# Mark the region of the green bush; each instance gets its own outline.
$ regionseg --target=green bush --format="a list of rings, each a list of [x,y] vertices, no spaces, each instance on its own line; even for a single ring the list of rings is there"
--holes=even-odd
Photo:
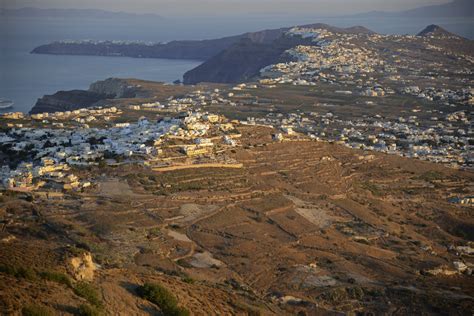
[[[137,289],[137,294],[141,297],[157,305],[165,316],[188,316],[189,312],[187,309],[177,306],[178,302],[175,296],[168,290],[159,284],[146,283]]]
[[[434,171],[429,171],[420,175],[420,176],[416,178],[422,180],[429,182],[439,180],[441,180],[445,177],[440,172]]]
[[[182,281],[189,284],[194,284],[195,282],[195,280],[189,276],[184,276],[183,278],[182,276]]]
[[[189,263],[184,259],[179,259],[176,263],[182,267],[185,268],[192,268],[192,265]]]
[[[368,181],[366,182],[361,183],[361,188],[370,191],[373,195],[377,196],[381,196],[385,194],[384,193],[382,189],[377,185]]]
[[[74,292],[75,294],[84,298],[91,304],[95,306],[99,307],[103,304],[96,289],[90,284],[86,282],[80,281],[82,282],[78,282],[74,288]]]
[[[22,278],[30,280],[35,280],[37,276],[35,271],[33,269],[20,266],[15,266],[0,264],[0,273],[4,273],[13,276],[17,278]]]
[[[83,304],[78,307],[77,316],[99,316],[102,314],[98,308],[85,304]]]
[[[70,278],[66,275],[62,273],[53,271],[43,271],[45,272],[40,272],[40,277],[46,280],[52,281],[58,283],[63,284],[71,288],[73,287]]]
[[[29,305],[22,308],[22,315],[25,316],[52,316],[53,314],[50,309],[44,306],[36,305]]]

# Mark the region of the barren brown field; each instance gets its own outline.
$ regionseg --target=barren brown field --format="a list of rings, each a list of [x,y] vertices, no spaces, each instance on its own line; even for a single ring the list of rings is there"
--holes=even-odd
[[[471,256],[454,251],[453,247],[470,245],[474,237],[473,207],[447,202],[453,194],[473,195],[474,174],[422,161],[349,149],[335,144],[305,140],[276,143],[271,140],[272,128],[241,126],[242,146],[226,153],[238,162],[243,168],[201,168],[154,171],[147,167],[125,166],[80,171],[92,175],[99,185],[85,193],[69,193],[60,199],[11,193],[1,196],[0,216],[3,220],[0,265],[25,269],[33,274],[0,272],[0,313],[17,314],[27,304],[43,305],[61,315],[77,314],[79,305],[87,303],[72,287],[40,276],[46,270],[70,275],[67,261],[81,253],[90,252],[97,266],[92,283],[96,289],[105,313],[111,315],[141,315],[160,314],[157,306],[139,297],[136,288],[146,282],[160,283],[175,295],[179,303],[194,315],[316,315],[337,313],[379,315],[435,314],[468,315],[474,312],[474,286],[470,275],[451,272],[455,261],[474,262]],[[432,273],[439,266],[442,273]]]

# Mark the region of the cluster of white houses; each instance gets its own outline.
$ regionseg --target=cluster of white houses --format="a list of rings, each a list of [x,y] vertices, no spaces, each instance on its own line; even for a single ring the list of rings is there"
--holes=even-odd
[[[278,84],[290,83],[296,85],[314,85],[314,83],[319,81],[332,83],[353,80],[355,76],[367,75],[384,70],[386,66],[384,61],[377,52],[369,48],[356,45],[350,41],[354,39],[359,35],[351,34],[336,34],[324,29],[300,28],[293,28],[287,33],[292,36],[300,36],[304,38],[311,38],[311,45],[300,45],[286,51],[286,56],[292,61],[279,63],[267,66],[260,71],[261,77],[265,78],[263,83]],[[368,82],[360,80],[359,83],[365,84]]]
[[[420,98],[425,99],[431,101],[437,101],[450,104],[465,104],[474,105],[474,89],[468,87],[454,91],[455,90],[445,89],[443,88],[439,89],[432,87],[421,88],[417,86],[409,86],[403,88],[402,91],[404,93],[416,96]]]
[[[430,126],[420,126],[417,116],[413,115],[407,118],[400,117],[397,121],[383,120],[380,115],[352,120],[343,120],[329,112],[322,115],[315,112],[282,114],[271,113],[264,118],[248,118],[247,123],[269,125],[280,129],[281,133],[275,135],[275,140],[282,140],[285,136],[298,132],[306,134],[314,139],[338,142],[352,148],[377,151],[446,164],[452,167],[472,169],[474,165],[474,154],[472,140],[474,133],[469,119],[464,111],[459,111],[447,116],[444,122],[438,121]]]
[[[111,164],[124,163],[145,163],[158,159],[163,152],[162,145],[166,139],[179,139],[185,142],[180,146],[183,154],[189,157],[194,157],[212,152],[214,145],[213,140],[207,137],[208,133],[211,129],[220,131],[220,139],[224,145],[234,146],[238,143],[228,132],[234,129],[233,123],[224,121],[220,116],[208,113],[194,112],[189,112],[182,118],[161,118],[153,122],[142,116],[136,123],[116,123],[113,127],[105,128],[79,128],[75,129],[53,128],[12,128],[6,132],[0,133],[1,150],[8,162],[0,169],[0,177],[5,188],[30,190],[48,185],[65,189],[82,189],[91,185],[90,181],[82,181],[73,174],[74,167],[97,165],[101,163]]]
[[[355,34],[333,33],[324,29],[300,28],[292,28],[287,34],[312,40],[306,45],[300,45],[285,51],[287,61],[269,65],[260,70],[261,79],[260,83],[270,85],[281,84],[304,85],[311,86],[319,82],[335,83],[355,86],[350,93],[374,97],[382,97],[388,94],[394,94],[396,89],[401,93],[413,95],[427,100],[456,105],[474,104],[473,91],[470,86],[472,82],[466,74],[472,74],[471,70],[462,68],[467,65],[473,66],[474,60],[459,55],[454,57],[462,58],[465,62],[454,65],[447,65],[426,61],[421,62],[416,59],[404,59],[399,56],[409,49],[403,48],[393,49],[393,53],[381,52],[379,42],[386,41],[391,44],[403,42],[409,43],[420,39],[412,36],[401,36],[370,34]],[[427,83],[422,88],[411,84],[421,81],[434,83],[440,80],[458,85],[455,89],[449,89],[445,87],[432,87]]]

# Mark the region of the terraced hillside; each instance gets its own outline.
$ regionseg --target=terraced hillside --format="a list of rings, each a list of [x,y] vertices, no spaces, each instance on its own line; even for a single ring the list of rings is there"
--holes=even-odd
[[[172,293],[179,305],[195,315],[319,315],[336,311],[345,313],[438,314],[466,315],[474,309],[472,277],[459,263],[472,266],[473,215],[471,207],[448,202],[453,192],[472,196],[474,179],[472,172],[450,169],[435,164],[376,153],[363,152],[328,143],[296,138],[290,141],[273,142],[271,128],[239,125],[242,145],[225,153],[242,165],[234,168],[200,168],[160,171],[138,166],[94,167],[78,171],[93,177],[99,185],[82,193],[68,193],[64,196],[14,193],[2,196],[0,212],[3,222],[0,245],[0,310],[3,314],[16,313],[26,306],[49,309],[51,313],[80,314],[85,305],[111,315],[136,315],[157,314],[163,306],[140,297],[140,286],[147,282],[161,285]],[[96,291],[80,292],[81,277]],[[89,265],[84,258],[90,253],[97,266]],[[75,259],[83,263],[78,267],[71,264]]]

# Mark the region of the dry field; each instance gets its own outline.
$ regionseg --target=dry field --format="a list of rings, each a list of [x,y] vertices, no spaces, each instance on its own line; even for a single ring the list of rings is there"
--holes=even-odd
[[[228,152],[243,168],[201,168],[154,171],[145,167],[131,166],[82,171],[95,179],[97,186],[88,192],[67,195],[59,199],[9,194],[3,194],[0,212],[3,221],[0,264],[31,269],[35,273],[48,270],[68,273],[65,261],[79,251],[89,251],[99,266],[92,282],[103,305],[103,312],[112,315],[149,315],[158,313],[157,306],[137,296],[136,288],[146,282],[160,283],[176,296],[180,305],[196,315],[317,315],[336,312],[404,315],[409,314],[437,314],[466,315],[474,312],[474,288],[471,276],[465,274],[431,275],[428,270],[441,267],[454,272],[453,261],[474,262],[473,258],[451,251],[449,246],[465,246],[474,239],[473,207],[448,203],[449,196],[474,195],[474,174],[421,161],[359,151],[323,142],[303,141],[271,142],[271,128],[241,127],[242,147]],[[66,285],[39,277],[30,278],[22,274],[0,272],[0,314],[16,314],[24,305],[35,304],[46,306],[60,314],[77,314],[79,305],[87,302]]]

